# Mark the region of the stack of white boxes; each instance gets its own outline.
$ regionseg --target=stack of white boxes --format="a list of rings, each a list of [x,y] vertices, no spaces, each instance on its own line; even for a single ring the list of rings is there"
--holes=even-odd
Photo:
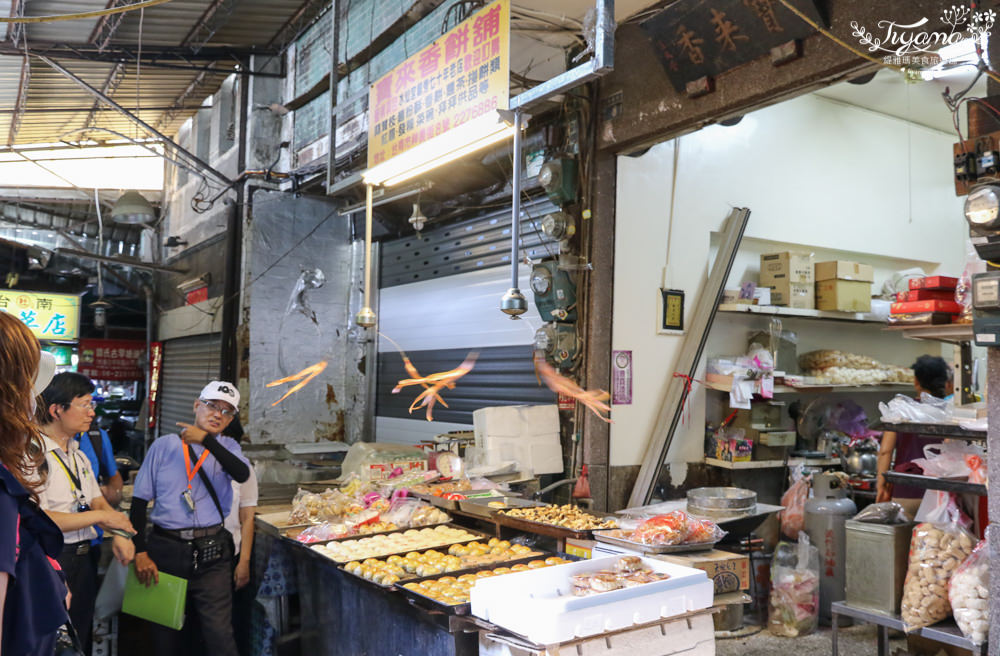
[[[564,469],[561,445],[558,410],[556,405],[535,405],[531,406],[506,406],[482,408],[473,412],[475,442],[485,455],[485,464],[498,465],[512,461],[517,463],[520,471],[530,475],[562,473]]]

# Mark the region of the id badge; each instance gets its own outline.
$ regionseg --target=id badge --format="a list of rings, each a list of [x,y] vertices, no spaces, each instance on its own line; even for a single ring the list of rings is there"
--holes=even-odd
[[[190,490],[186,490],[182,493],[181,497],[184,502],[191,512],[195,512],[195,502]]]

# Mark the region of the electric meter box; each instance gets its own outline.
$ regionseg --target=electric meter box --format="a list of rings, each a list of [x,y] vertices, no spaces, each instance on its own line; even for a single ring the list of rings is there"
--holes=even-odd
[[[559,268],[556,260],[544,260],[534,265],[530,279],[530,285],[534,296],[535,304],[543,321],[575,322],[577,318],[576,301],[576,285],[569,273]]]
[[[977,346],[995,347],[1000,346],[1000,273],[992,272],[974,274],[972,281],[973,301],[973,327],[975,342]]]

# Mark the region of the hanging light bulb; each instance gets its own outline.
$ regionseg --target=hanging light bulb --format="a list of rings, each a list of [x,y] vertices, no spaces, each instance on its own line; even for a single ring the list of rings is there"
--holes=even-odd
[[[418,200],[418,202],[413,203],[413,212],[408,221],[417,233],[421,232],[428,220],[422,211]]]
[[[150,224],[155,218],[155,211],[151,205],[139,192],[130,190],[123,193],[112,209],[112,220],[117,223],[128,224]]]

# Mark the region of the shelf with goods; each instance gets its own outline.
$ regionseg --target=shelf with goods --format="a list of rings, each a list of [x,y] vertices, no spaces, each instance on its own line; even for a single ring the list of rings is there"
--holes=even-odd
[[[886,472],[882,475],[890,483],[902,485],[907,485],[924,489],[970,494],[981,496],[987,496],[987,487],[982,484],[971,483],[967,481],[941,478],[923,475],[895,472]]]
[[[915,339],[939,341],[955,344],[974,340],[972,323],[954,323],[950,324],[902,326],[890,325],[885,327],[886,331],[900,334],[906,338]]]
[[[731,304],[721,304],[716,308],[719,312],[805,319],[833,321],[843,321],[859,323],[885,324],[885,317],[874,313],[859,313],[793,308],[769,305]]]
[[[883,431],[891,431],[899,433],[909,433],[918,434],[925,437],[934,437],[973,440],[987,440],[987,430],[965,430],[956,424],[903,423],[876,422],[870,427],[874,430]]]
[[[842,464],[838,458],[791,458],[786,461],[782,460],[738,461],[734,462],[715,458],[705,457],[705,463],[710,466],[726,469],[735,470],[768,469],[774,469],[788,466],[792,467],[801,464],[807,466],[832,466]]]
[[[832,623],[832,656],[839,656],[838,631],[837,616],[845,616],[878,626],[878,644],[877,653],[881,656],[889,656],[889,641],[888,630],[893,629],[899,631],[904,630],[902,619],[899,615],[885,613],[851,606],[844,602],[834,602],[831,607],[834,617]],[[953,620],[949,619],[928,627],[916,629],[912,634],[940,643],[967,650],[976,655],[984,655],[988,653],[986,644],[976,645],[963,635]]]

